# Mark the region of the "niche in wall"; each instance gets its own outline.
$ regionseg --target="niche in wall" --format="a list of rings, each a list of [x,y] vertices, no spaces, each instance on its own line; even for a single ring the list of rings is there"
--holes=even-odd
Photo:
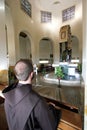
[[[45,61],[43,60],[48,61],[48,63],[53,63],[53,49],[52,40],[51,40],[48,38],[44,38],[40,40],[39,49],[39,61]]]
[[[79,59],[80,57],[78,56],[80,56],[79,43],[79,39],[76,37],[78,36],[72,35],[71,39],[72,41],[72,59]]]
[[[23,58],[27,59],[31,59],[32,58],[31,49],[31,44],[30,40],[28,36],[25,32],[20,32],[19,36],[19,40],[20,52],[19,50],[20,54],[20,58],[22,58],[25,59]]]
[[[71,36],[72,48],[73,49],[68,49],[67,51],[67,42],[59,43],[60,51],[60,62],[65,61],[71,61],[73,59],[79,59],[79,52],[80,54],[79,49],[79,41],[77,37],[73,35]]]

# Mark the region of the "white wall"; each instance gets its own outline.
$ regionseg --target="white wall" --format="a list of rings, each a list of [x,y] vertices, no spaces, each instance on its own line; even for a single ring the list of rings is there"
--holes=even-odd
[[[5,22],[7,29],[7,37],[8,51],[9,65],[11,65],[15,64],[15,54],[16,56],[15,51],[15,39],[14,38],[15,34],[13,22],[11,14],[11,12],[10,8],[6,5],[5,6]]]
[[[5,7],[4,0],[0,0],[0,70],[5,69],[9,68],[8,67],[7,60],[8,62],[7,58],[7,54],[6,41],[6,37],[5,24]]]
[[[83,69],[82,74],[83,78],[84,82],[83,81],[84,84],[83,85],[85,86],[84,90],[85,88],[84,93],[84,130],[87,130],[87,13],[84,12],[87,12],[87,0],[84,0],[83,3],[83,51],[84,49],[83,54],[83,64],[82,71]]]
[[[62,19],[61,15],[62,13],[61,11],[63,10],[59,10],[57,14],[53,13],[52,22],[53,23],[47,24],[41,24],[40,19],[40,8],[39,4],[36,8],[36,2],[31,0],[30,1],[30,2],[32,5],[32,18],[30,18],[22,9],[21,11],[20,5],[20,1],[18,1],[6,0],[11,10],[11,14],[13,19],[14,28],[15,36],[15,47],[16,49],[14,54],[16,59],[16,60],[20,58],[20,54],[19,52],[20,48],[19,43],[19,33],[24,30],[25,31],[27,31],[30,35],[33,42],[31,43],[32,59],[34,63],[38,63],[39,59],[39,44],[40,40],[44,37],[49,37],[47,38],[52,39],[53,43],[53,47],[54,63],[58,63],[59,61],[59,31],[61,26],[68,24],[70,24],[72,33],[73,35],[77,35],[76,36],[79,40],[80,60],[81,59],[82,53],[82,5],[81,0],[78,5],[76,2],[76,11],[75,18],[66,22],[62,23]]]

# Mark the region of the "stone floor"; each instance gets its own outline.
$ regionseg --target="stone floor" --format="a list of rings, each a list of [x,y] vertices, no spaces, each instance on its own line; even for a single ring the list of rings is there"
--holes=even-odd
[[[72,84],[64,85],[65,84],[61,85],[61,87],[60,89],[56,83],[49,82],[45,82],[45,80],[44,80],[42,75],[38,75],[36,78],[36,79],[33,83],[34,89],[39,93],[42,95],[44,95],[44,96],[52,98],[62,102],[65,103],[69,104],[71,107],[73,106],[78,108],[80,114],[83,116],[83,112],[84,98],[84,90],[81,84],[75,86],[75,83],[74,86],[72,81]]]

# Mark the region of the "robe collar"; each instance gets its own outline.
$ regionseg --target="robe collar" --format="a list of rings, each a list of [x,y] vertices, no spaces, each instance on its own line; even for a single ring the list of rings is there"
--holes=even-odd
[[[19,103],[26,95],[27,97],[27,93],[28,95],[29,93],[32,89],[32,85],[30,84],[25,84],[27,85],[23,84],[17,83],[15,84],[10,86],[4,89],[2,92],[5,98],[5,100],[7,100],[9,104],[13,107]]]

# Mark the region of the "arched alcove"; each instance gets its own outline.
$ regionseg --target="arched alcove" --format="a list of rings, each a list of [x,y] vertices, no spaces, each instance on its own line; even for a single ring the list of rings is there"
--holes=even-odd
[[[71,36],[71,45],[69,49],[67,45],[67,42],[62,42],[62,43],[60,43],[60,61],[70,61],[71,62],[72,59],[77,60],[77,59],[80,59],[80,49],[79,49],[79,41],[77,37],[73,35]],[[68,49],[67,48],[68,48]],[[68,59],[68,60],[67,60]]]
[[[29,36],[27,35],[28,34],[22,31],[21,33],[20,31],[19,38],[19,44],[20,54],[20,58],[24,58],[31,59],[32,58],[31,49],[31,42]]]
[[[74,35],[73,34],[71,38],[72,42],[72,59],[79,59],[79,42],[78,38]]]
[[[40,40],[39,49],[39,61],[47,61],[49,63],[53,63],[53,44],[52,40],[46,37],[45,37]]]

